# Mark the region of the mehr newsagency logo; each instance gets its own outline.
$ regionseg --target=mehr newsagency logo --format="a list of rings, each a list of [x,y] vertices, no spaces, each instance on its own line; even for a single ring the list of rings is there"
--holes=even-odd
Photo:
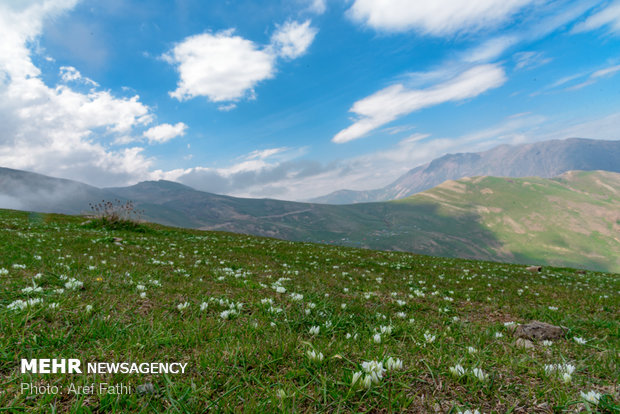
[[[109,373],[132,374],[184,374],[188,363],[173,362],[171,363],[153,362],[144,362],[140,363],[134,362],[88,362],[85,367],[85,373],[90,374],[105,374]],[[21,373],[44,374],[84,374],[81,360],[77,359],[21,359]]]

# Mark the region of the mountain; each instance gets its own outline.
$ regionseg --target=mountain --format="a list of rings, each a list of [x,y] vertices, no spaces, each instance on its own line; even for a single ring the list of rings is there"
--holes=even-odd
[[[618,272],[620,268],[620,174],[606,171],[570,171],[552,179],[533,177],[522,178],[484,177],[465,178],[455,181],[447,181],[432,189],[402,200],[389,202],[393,204],[416,204],[430,202],[437,206],[440,213],[449,216],[468,214],[476,216],[481,227],[489,231],[501,246],[495,253],[498,258],[508,254],[506,261],[518,263],[544,263],[575,267],[605,269]],[[471,242],[476,243],[475,238],[466,236]]]
[[[554,177],[571,170],[602,170],[620,172],[620,141],[610,141],[572,138],[563,140],[553,140],[515,146],[501,145],[485,152],[448,154],[411,170],[384,188],[366,191],[341,190],[310,200],[311,202],[331,204],[347,204],[400,199],[434,187],[447,180],[456,180],[464,177],[483,176],[522,177],[536,176],[546,178]]]
[[[0,167],[0,207],[22,210],[56,213],[79,214],[89,211],[89,203],[109,199],[115,195],[99,188],[75,181],[50,177],[35,173]]]
[[[555,179],[478,177],[446,182],[430,190],[398,201],[344,205],[330,205],[290,202],[266,199],[246,199],[205,193],[181,184],[167,181],[147,181],[129,187],[100,189],[73,181],[57,179],[23,171],[0,169],[0,207],[34,211],[76,214],[89,211],[88,203],[107,199],[132,200],[144,213],[144,219],[162,224],[206,230],[219,230],[299,241],[326,243],[375,249],[405,251],[439,256],[523,263],[541,263],[609,271],[620,271],[620,174],[602,171],[566,173]]]

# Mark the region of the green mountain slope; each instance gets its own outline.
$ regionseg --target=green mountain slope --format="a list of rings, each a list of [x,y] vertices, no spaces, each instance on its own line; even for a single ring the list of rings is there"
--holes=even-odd
[[[414,206],[430,201],[446,214],[452,216],[468,213],[477,215],[481,225],[492,233],[502,247],[498,254],[509,254],[516,263],[545,263],[620,271],[620,174],[599,171],[591,172],[569,172],[555,179],[478,177],[447,182],[431,190],[398,202]]]

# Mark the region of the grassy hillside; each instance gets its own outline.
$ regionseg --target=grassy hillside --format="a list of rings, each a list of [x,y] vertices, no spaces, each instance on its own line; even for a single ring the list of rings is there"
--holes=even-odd
[[[399,202],[413,206],[429,202],[436,204],[446,215],[455,216],[467,213],[476,215],[480,224],[492,234],[501,247],[497,255],[507,254],[507,260],[522,263],[542,263],[620,272],[620,174],[597,171],[593,172],[569,172],[555,179],[478,177],[447,182],[433,189]]]
[[[0,321],[1,379],[0,407],[9,412],[280,412],[455,412],[464,411],[532,413],[618,410],[619,275],[545,267],[541,273],[530,273],[521,266],[291,242],[232,234],[175,229],[145,224],[142,232],[108,231],[83,227],[81,218],[0,210]],[[19,373],[20,358],[77,358],[85,362],[187,362],[187,373],[175,375],[131,374],[76,375]],[[514,325],[535,319],[567,327],[566,337],[549,343],[535,341],[526,348],[517,345],[512,333]],[[131,385],[133,393],[116,395],[107,392],[90,395],[21,393],[21,383],[62,387],[105,383]],[[364,371],[382,362],[385,370],[375,383]],[[599,393],[598,406],[581,395],[592,390]]]

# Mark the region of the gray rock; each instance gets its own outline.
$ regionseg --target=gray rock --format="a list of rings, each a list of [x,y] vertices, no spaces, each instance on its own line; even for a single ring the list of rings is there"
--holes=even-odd
[[[514,334],[519,338],[530,340],[550,340],[562,338],[565,336],[567,329],[563,327],[553,325],[538,321],[533,321],[527,324],[519,325],[516,329]]]
[[[519,347],[527,349],[531,349],[534,348],[534,344],[529,340],[528,339],[518,338],[516,342],[516,345]]]
[[[542,270],[542,266],[530,266],[525,269],[533,273],[541,272]]]

